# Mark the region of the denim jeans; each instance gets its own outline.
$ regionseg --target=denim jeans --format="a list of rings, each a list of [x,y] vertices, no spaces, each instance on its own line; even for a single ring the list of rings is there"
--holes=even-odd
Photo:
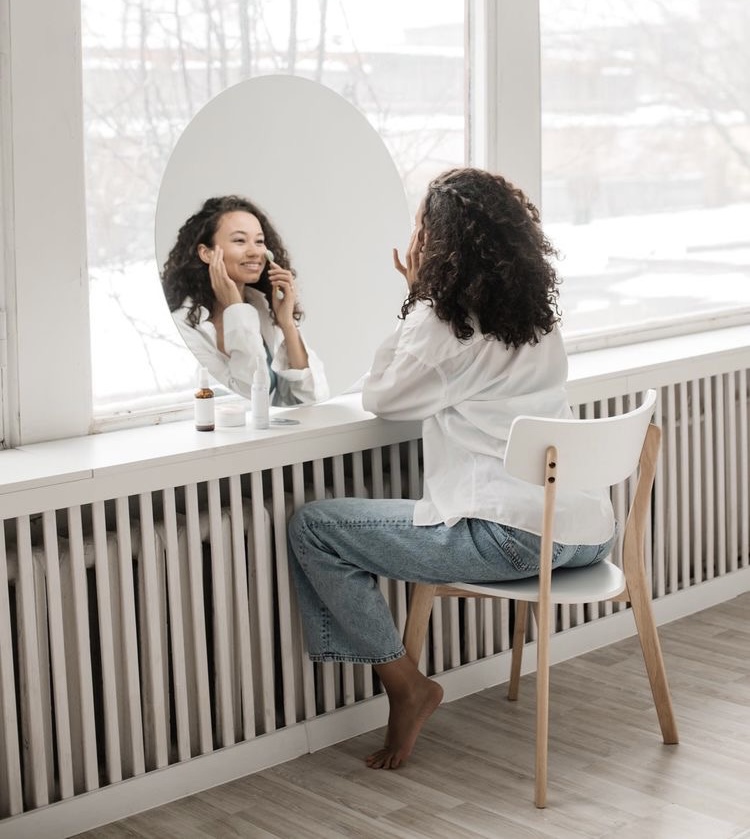
[[[295,582],[308,651],[313,661],[343,661],[377,664],[399,659],[405,652],[388,605],[380,592],[376,576],[415,582],[443,583],[457,581],[478,583],[519,579],[537,574],[540,537],[520,530],[480,519],[463,519],[450,528],[444,525],[413,526],[414,500],[340,498],[311,502],[299,509],[289,522],[289,562]],[[553,568],[591,565],[609,555],[615,536],[605,544],[584,546],[553,544]]]

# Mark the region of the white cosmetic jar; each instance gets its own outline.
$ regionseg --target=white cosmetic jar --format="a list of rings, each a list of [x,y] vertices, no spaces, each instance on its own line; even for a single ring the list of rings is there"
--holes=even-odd
[[[246,425],[246,409],[240,405],[225,405],[223,406],[217,406],[215,414],[217,427],[222,428],[241,427]]]

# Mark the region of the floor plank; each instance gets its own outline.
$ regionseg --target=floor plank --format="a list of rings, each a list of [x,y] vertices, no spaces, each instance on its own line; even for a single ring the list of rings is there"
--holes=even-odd
[[[76,839],[190,839],[196,837],[259,839],[425,839],[643,839],[750,839],[750,593],[659,629],[681,738],[679,746],[663,746],[637,640],[632,638],[552,667],[548,806],[544,811],[533,807],[534,714],[534,676],[523,677],[519,702],[509,704],[502,685],[442,706],[429,722],[408,765],[395,772],[368,770],[361,758],[381,744],[382,731],[372,732],[267,770],[80,835]]]

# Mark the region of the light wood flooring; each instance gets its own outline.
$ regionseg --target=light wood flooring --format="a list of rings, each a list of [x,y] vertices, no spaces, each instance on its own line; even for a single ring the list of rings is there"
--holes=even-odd
[[[396,771],[368,770],[360,758],[380,744],[383,731],[368,734],[182,800],[79,835],[78,839],[195,839],[241,837],[252,839],[480,839],[590,839],[750,839],[750,592],[731,601],[661,627],[660,632],[681,738],[679,746],[662,745],[636,637],[552,667],[548,807],[538,811],[533,805],[534,676],[523,677],[519,702],[508,703],[502,685],[442,706],[430,720],[408,765]]]

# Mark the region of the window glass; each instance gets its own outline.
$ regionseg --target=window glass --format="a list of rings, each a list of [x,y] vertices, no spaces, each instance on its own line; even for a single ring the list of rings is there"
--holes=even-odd
[[[82,0],[84,96],[94,404],[95,415],[102,415],[171,403],[193,388],[194,363],[176,333],[162,296],[153,250],[153,221],[160,179],[173,146],[194,113],[223,89],[244,79],[262,74],[290,73],[323,82],[362,110],[382,135],[402,175],[412,206],[416,203],[429,177],[450,166],[461,165],[464,157],[464,0],[420,0],[416,2],[341,0]]]
[[[565,335],[570,338],[620,333],[689,320],[694,324],[744,310],[750,303],[750,160],[748,41],[750,37],[750,5],[742,0],[686,0],[677,4],[658,0],[541,0],[543,167],[543,213],[547,231],[561,253],[562,297]]]

